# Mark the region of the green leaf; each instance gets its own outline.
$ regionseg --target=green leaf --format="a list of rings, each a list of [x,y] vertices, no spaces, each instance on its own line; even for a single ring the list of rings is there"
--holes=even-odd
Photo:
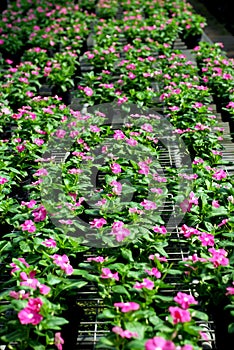
[[[195,318],[197,318],[201,320],[208,321],[208,315],[205,313],[197,310],[193,310],[191,313],[191,316]]]
[[[61,317],[58,317],[54,316],[47,319],[42,320],[40,324],[43,329],[49,329],[60,330],[61,326],[68,323],[69,322],[65,319]]]
[[[116,313],[112,310],[108,309],[105,309],[99,316],[98,314],[98,318],[112,319],[116,317]]]
[[[61,282],[61,278],[55,276],[51,274],[47,275],[47,281],[49,285],[55,285],[60,283]]]
[[[134,262],[134,259],[133,259],[131,250],[125,248],[121,248],[121,250],[123,258],[131,262]]]
[[[119,294],[124,294],[128,296],[129,299],[130,297],[130,295],[124,286],[116,285],[118,286],[113,286],[112,289],[113,292]]]

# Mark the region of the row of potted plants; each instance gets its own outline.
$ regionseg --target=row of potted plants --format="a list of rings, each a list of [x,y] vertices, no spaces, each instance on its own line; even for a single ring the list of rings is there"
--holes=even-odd
[[[105,19],[95,27],[94,38],[97,44],[85,55],[95,69],[79,77],[77,96],[90,106],[103,103],[107,105],[93,107],[82,113],[68,107],[58,98],[42,98],[36,95],[45,71],[53,80],[65,59],[70,59],[64,66],[73,77],[70,67],[78,58],[72,51],[57,53],[48,62],[44,48],[36,50],[40,55],[36,62],[30,55],[34,49],[24,52],[27,58],[20,65],[10,67],[8,62],[2,77],[4,92],[1,96],[2,133],[1,152],[2,221],[6,230],[1,242],[1,259],[6,282],[1,298],[5,302],[1,307],[1,341],[15,348],[26,349],[72,348],[63,326],[68,318],[66,300],[72,297],[71,310],[78,290],[89,282],[96,283],[106,308],[100,317],[110,321],[110,332],[100,343],[99,348],[132,349],[199,349],[209,335],[197,321],[208,322],[208,307],[212,305],[214,291],[217,295],[214,302],[222,303],[226,297],[232,309],[232,246],[231,242],[233,203],[232,178],[220,167],[222,163],[220,142],[222,133],[210,108],[210,88],[199,81],[197,68],[180,53],[172,51],[171,43],[158,42],[157,28],[152,28],[154,37],[138,37],[138,31],[127,36],[120,46],[116,36],[128,20],[137,27],[142,25],[135,1],[121,3],[127,19],[112,23]],[[186,168],[160,169],[159,158],[165,136],[172,142],[183,140],[191,152],[192,173]],[[185,215],[184,224],[179,227],[179,237],[175,238],[173,229],[167,228],[160,211],[169,193],[173,193],[180,214]],[[175,244],[190,250],[191,257],[174,264],[169,254]],[[151,9],[151,3],[143,2],[148,10],[148,25],[154,21],[154,14],[162,24],[165,20],[161,5]],[[173,19],[173,13],[183,14],[184,2],[162,2]],[[19,80],[25,87],[25,93],[14,106],[15,93],[10,90]],[[84,263],[82,252],[90,250],[90,246],[99,247]],[[163,108],[165,118],[151,110],[145,110],[143,106]],[[65,155],[68,150],[70,156],[58,166],[57,154]],[[105,33],[110,33],[113,43],[108,39],[104,47]],[[187,189],[178,187],[182,178]],[[181,286],[172,283],[179,278]],[[121,111],[117,120],[116,114],[120,107]],[[69,17],[64,6],[62,11]],[[89,6],[84,1],[81,6]],[[96,184],[91,180],[94,175]]]

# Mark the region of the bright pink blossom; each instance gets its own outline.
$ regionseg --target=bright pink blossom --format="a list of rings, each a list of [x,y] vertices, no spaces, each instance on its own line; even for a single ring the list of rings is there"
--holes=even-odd
[[[208,251],[212,254],[212,258],[209,258],[209,262],[210,261],[213,263],[214,267],[225,266],[227,266],[229,263],[229,259],[227,258],[226,257],[228,253],[223,249],[217,249],[217,250],[214,248],[209,248]]]
[[[118,222],[114,222],[112,226],[112,230],[110,234],[113,235],[115,235],[117,243],[123,241],[126,237],[130,235],[130,230],[124,227],[124,223],[121,221],[116,221]]]
[[[102,273],[100,277],[104,279],[107,279],[112,278],[116,280],[116,281],[120,281],[119,280],[118,272],[114,273],[113,274],[109,268],[102,268]]]
[[[149,200],[144,199],[143,202],[142,202],[139,204],[143,206],[145,210],[153,210],[157,208],[157,207],[156,203]]]
[[[178,303],[182,308],[183,309],[188,309],[190,305],[193,305],[198,304],[198,303],[192,295],[181,292],[178,292],[176,296],[174,297],[174,301]]]
[[[133,337],[136,338],[138,337],[138,333],[136,332],[132,332],[128,330],[124,330],[120,327],[116,326],[112,328],[112,331],[120,336],[120,337],[128,339],[133,338]]]
[[[173,322],[174,324],[188,322],[191,320],[191,316],[189,311],[187,310],[182,309],[182,308],[170,306],[169,309],[171,315],[173,319]]]
[[[138,310],[140,307],[141,306],[137,303],[133,302],[117,302],[119,303],[114,303],[114,305],[116,308],[120,308],[123,313],[127,312],[134,311]]]
[[[172,341],[164,339],[165,338],[159,337],[154,337],[154,338],[147,340],[147,342],[145,344],[145,350],[174,350],[176,349],[175,345]]]
[[[121,167],[118,163],[114,163],[110,165],[110,167],[113,173],[116,174],[121,173]]]
[[[92,228],[102,228],[106,223],[107,225],[107,222],[104,218],[96,219],[97,218],[93,219],[94,220],[90,222],[91,229]]]
[[[27,307],[18,312],[18,317],[19,319],[21,324],[29,324],[36,325],[40,323],[42,321],[43,317],[43,316],[39,314],[39,313],[32,309],[28,307]]]
[[[133,287],[133,288],[137,289],[141,289],[143,288],[151,290],[154,288],[154,282],[147,278],[144,278],[142,283],[138,282],[137,281]]]
[[[42,246],[43,245],[50,248],[55,248],[56,246],[56,241],[52,238],[48,239],[44,239],[46,240],[42,242]]]
[[[22,224],[21,225],[23,231],[27,231],[31,233],[35,232],[36,231],[36,227],[33,221],[31,220],[27,220]]]
[[[154,267],[150,270],[146,269],[145,271],[148,275],[153,276],[155,276],[157,278],[161,278],[161,272],[156,268]]]
[[[46,208],[42,205],[36,209],[33,210],[32,214],[34,217],[34,221],[36,222],[40,222],[45,220],[47,213]]]
[[[157,233],[166,234],[167,232],[167,230],[165,226],[160,226],[156,225],[158,226],[153,227],[153,231]]]
[[[71,275],[73,273],[73,269],[71,265],[70,264],[69,258],[65,254],[61,256],[62,255],[54,254],[54,255],[50,257],[53,258],[53,263],[60,267],[63,271],[64,270],[67,275]]]

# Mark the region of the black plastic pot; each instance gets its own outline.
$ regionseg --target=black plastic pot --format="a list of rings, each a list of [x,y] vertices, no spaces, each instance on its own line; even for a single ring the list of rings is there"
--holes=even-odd
[[[69,296],[67,302],[67,310],[63,312],[62,316],[69,322],[62,327],[61,333],[62,337],[64,340],[63,350],[74,350],[76,349],[77,339],[79,327],[81,321],[84,316],[84,312],[82,308],[78,305],[76,301],[77,301],[76,297]]]
[[[52,96],[55,96],[56,95],[62,98],[62,102],[66,105],[70,105],[71,103],[71,91],[69,90],[65,91],[65,92],[60,90],[57,86],[53,86],[55,87],[52,87],[51,92],[52,92]]]
[[[201,34],[196,34],[198,35],[190,35],[185,38],[186,37],[183,37],[183,41],[184,41],[188,49],[192,49],[199,44],[200,41],[202,36]]]
[[[231,317],[230,310],[225,310],[225,305],[226,307],[228,301],[224,300],[221,302],[216,306],[215,305],[212,307],[211,314],[214,321],[215,330],[216,348],[218,350],[232,349],[232,344],[234,344],[234,333],[228,333],[228,325],[234,321],[234,319],[232,315]]]

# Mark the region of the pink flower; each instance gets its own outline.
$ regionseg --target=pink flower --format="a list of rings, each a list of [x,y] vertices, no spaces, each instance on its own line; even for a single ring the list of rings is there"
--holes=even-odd
[[[25,146],[23,144],[21,145],[17,145],[16,147],[17,151],[21,153],[22,152],[25,150]]]
[[[138,336],[139,335],[135,332],[132,332],[128,330],[124,330],[120,327],[116,326],[112,328],[112,331],[117,334],[121,336],[120,337],[129,339],[133,337],[137,338]]]
[[[49,291],[50,293],[51,288],[45,285],[40,283],[41,282],[38,282],[37,287],[38,287],[41,294],[45,295],[49,294]]]
[[[21,202],[21,206],[27,206],[29,208],[33,208],[36,204],[37,202],[35,200],[31,200],[28,202],[21,201],[23,202]]]
[[[221,180],[227,177],[227,176],[226,172],[222,169],[218,170],[214,173],[212,177],[217,180]]]
[[[230,219],[223,219],[220,224],[216,225],[219,227],[220,227],[226,224],[229,220]]]
[[[21,286],[25,286],[29,287],[33,289],[36,289],[38,284],[38,280],[33,277],[36,275],[36,271],[31,271],[28,276],[25,272],[21,272],[20,275],[21,280],[20,284]]]
[[[216,249],[214,248],[209,248],[208,251],[212,254],[212,258],[209,258],[209,262],[210,261],[213,263],[214,267],[225,266],[227,266],[229,263],[229,259],[227,258],[226,257],[228,253],[223,249],[214,250]]]
[[[139,162],[138,165],[140,168],[140,170],[138,170],[138,173],[145,175],[148,175],[149,173],[149,169],[150,169],[148,165],[144,162]]]
[[[92,132],[96,132],[94,133],[99,132],[100,132],[100,128],[95,125],[90,125],[90,131]]]
[[[26,293],[25,290],[21,290],[18,292],[14,291],[10,291],[9,296],[10,294],[10,298],[11,297],[18,300],[21,299],[28,299],[30,295],[30,293]]]
[[[47,213],[47,212],[44,206],[42,205],[38,208],[33,210],[32,214],[34,217],[34,221],[36,222],[40,222],[45,220]]]
[[[189,199],[190,197],[189,202],[191,204],[199,205],[198,204],[198,198],[196,198],[194,192],[190,192]]]
[[[227,292],[226,295],[234,295],[234,287],[228,287],[226,288]],[[234,285],[234,282],[232,282],[232,285]]]
[[[139,204],[143,206],[145,210],[153,210],[157,208],[156,203],[153,202],[149,200],[144,199],[143,202],[142,202]]]
[[[110,185],[113,186],[112,191],[113,193],[117,195],[121,195],[122,189],[122,184],[119,182],[114,180],[110,182]]]
[[[114,222],[112,226],[112,230],[110,234],[115,235],[116,237],[116,241],[120,242],[124,240],[126,237],[130,235],[130,230],[127,230],[129,229],[123,227],[124,225],[125,224],[121,221],[116,221],[118,222]]]
[[[114,273],[113,274],[109,268],[102,268],[102,273],[100,277],[104,279],[107,279],[112,278],[116,280],[116,281],[120,281],[119,280],[118,272]]]
[[[151,270],[147,270],[147,268],[145,271],[148,275],[153,276],[155,276],[157,278],[161,278],[161,273],[157,268],[153,267]]]
[[[182,308],[183,309],[188,309],[190,305],[194,304],[192,305],[198,304],[198,303],[192,295],[181,292],[178,292],[176,296],[174,297],[174,301],[178,303]]]
[[[219,208],[220,206],[219,202],[217,200],[213,200],[212,202],[212,206],[215,208]]]
[[[136,284],[132,287],[136,289],[141,289],[143,288],[151,290],[154,288],[154,282],[146,278],[144,278],[142,283],[138,282],[136,282]]]
[[[20,268],[15,264],[17,263],[10,263],[10,266],[14,268],[11,270],[11,274],[12,274],[16,271],[20,270]],[[24,258],[18,258],[18,261],[22,263],[27,267],[30,267],[30,265],[26,262]]]
[[[40,323],[42,321],[43,317],[43,316],[39,314],[39,313],[32,309],[28,307],[27,307],[18,312],[18,317],[19,319],[21,324],[31,324],[36,325]]]
[[[73,269],[71,265],[70,264],[69,258],[65,254],[61,256],[62,255],[54,254],[54,255],[50,257],[53,258],[53,263],[60,267],[63,271],[64,270],[67,275],[71,275],[73,273]]]
[[[44,239],[46,240],[42,242],[42,246],[43,245],[50,248],[55,248],[56,246],[56,241],[54,239],[50,238],[51,239]]]
[[[34,172],[34,176],[47,176],[48,175],[48,171],[44,168],[39,169],[35,174]]]
[[[141,307],[140,306],[138,303],[132,302],[127,302],[125,303],[121,302],[117,302],[119,303],[114,303],[114,305],[116,308],[120,308],[123,313],[137,310]]]
[[[4,184],[9,181],[8,180],[8,179],[5,178],[0,176],[0,185]]]
[[[64,341],[62,337],[61,338],[61,334],[60,332],[56,332],[55,335],[54,340],[54,344],[57,348],[58,350],[62,350],[62,344],[64,344]]]
[[[36,227],[33,221],[31,220],[27,220],[22,224],[21,225],[23,231],[27,231],[31,233],[35,232],[36,231]]]
[[[148,256],[149,260],[155,260],[155,259],[159,261],[160,262],[166,262],[168,261],[166,257],[159,257],[161,256],[157,253],[153,254],[155,255],[152,254]]]
[[[215,242],[214,236],[212,234],[204,233],[206,232],[201,232],[199,236],[198,237],[198,238],[201,242],[203,247],[204,246],[214,246]]]
[[[91,88],[87,87],[86,86],[83,90],[86,95],[88,96],[92,96],[93,94],[93,90]]]
[[[188,344],[187,344],[183,346],[180,350],[193,350],[193,346]]]
[[[167,230],[165,226],[155,226],[154,228],[153,226],[153,231],[157,233],[166,234],[167,232]]]
[[[28,307],[37,312],[39,312],[43,304],[42,300],[39,298],[32,298],[30,299],[29,300],[27,306]]]
[[[93,257],[87,258],[88,263],[89,262],[93,261],[99,263],[103,263],[105,260],[105,258],[101,256],[97,256],[99,257]]]
[[[37,138],[33,140],[33,144],[34,143],[39,146],[43,144],[44,144],[44,140],[42,139]]]
[[[113,138],[116,140],[121,140],[125,138],[125,136],[122,130],[115,130],[114,133]]]
[[[138,141],[132,138],[130,138],[126,140],[126,143],[129,145],[134,147],[135,146],[138,144]]]
[[[90,223],[91,228],[102,228],[103,226],[103,225],[107,224],[107,221],[103,218],[99,218],[101,219],[95,219],[92,221]]]
[[[118,163],[114,163],[110,165],[110,167],[113,173],[116,174],[121,173],[121,167]]]
[[[147,340],[147,342],[145,344],[145,350],[175,350],[175,344],[171,341],[165,339],[161,337],[154,337],[154,338]]]
[[[187,310],[182,309],[178,307],[172,307],[172,306],[168,308],[173,319],[173,322],[174,324],[188,322],[191,320],[191,316],[189,311]]]
[[[153,128],[151,124],[148,124],[146,123],[142,125],[141,128],[143,130],[147,132],[153,133],[151,132],[153,132]]]
[[[198,235],[200,233],[197,229],[190,227],[189,227],[185,224],[183,224],[181,228],[181,231],[180,231],[184,236],[184,237],[188,238],[192,236],[193,235]]]

